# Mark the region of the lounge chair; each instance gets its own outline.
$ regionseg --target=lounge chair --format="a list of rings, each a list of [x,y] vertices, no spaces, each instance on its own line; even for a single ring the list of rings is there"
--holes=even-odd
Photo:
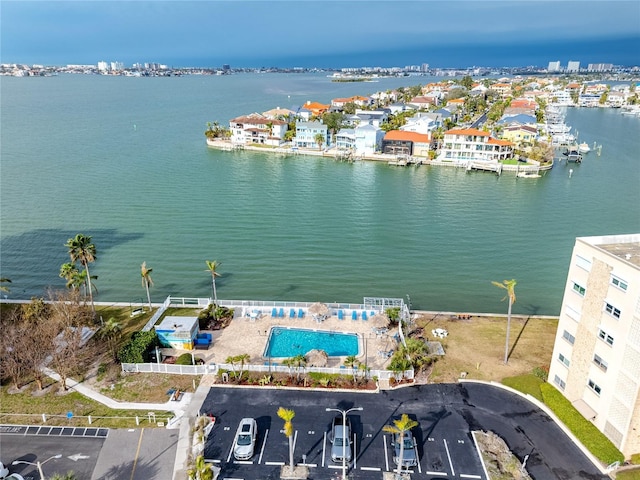
[[[291,318],[295,318],[296,316],[296,314],[295,309],[291,308],[289,313],[289,317]]]
[[[353,310],[352,313],[352,320],[356,320],[358,319],[358,315],[357,311]]]
[[[281,318],[285,317],[284,316],[284,309],[282,308],[279,309],[279,315],[277,315]]]
[[[299,309],[298,312],[298,318],[304,318],[305,313],[303,309]]]
[[[361,318],[363,321],[367,321],[368,320],[367,313],[366,311],[362,311]]]
[[[344,314],[343,310],[338,310],[338,315],[337,315],[339,320],[344,320]]]
[[[272,310],[271,316],[275,318],[276,316],[277,318],[277,309],[275,306]]]

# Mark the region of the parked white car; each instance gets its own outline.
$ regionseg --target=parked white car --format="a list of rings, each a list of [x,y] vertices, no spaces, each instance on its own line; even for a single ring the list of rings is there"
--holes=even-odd
[[[236,432],[233,450],[233,453],[236,460],[248,460],[253,456],[257,434],[257,423],[255,419],[251,418],[243,418],[240,423]]]

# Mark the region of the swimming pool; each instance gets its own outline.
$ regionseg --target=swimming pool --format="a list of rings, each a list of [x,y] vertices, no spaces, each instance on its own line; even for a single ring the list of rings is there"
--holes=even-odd
[[[359,347],[358,336],[355,334],[280,327],[272,327],[264,353],[264,357],[293,357],[297,355],[305,355],[310,351],[314,349],[324,350],[328,356],[347,356],[359,354]]]

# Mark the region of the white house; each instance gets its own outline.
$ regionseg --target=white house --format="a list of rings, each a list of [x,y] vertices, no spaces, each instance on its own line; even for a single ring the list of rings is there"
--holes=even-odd
[[[247,115],[234,118],[229,121],[232,143],[241,145],[255,143],[259,144],[280,145],[283,141],[285,133],[288,127],[287,122],[269,118],[258,113],[254,113]]]
[[[366,155],[371,154],[377,151],[380,151],[385,132],[378,127],[370,124],[366,124],[355,127],[355,140],[356,154],[362,154]]]
[[[324,139],[320,148],[325,147],[329,145],[329,132],[327,126],[318,121],[313,121],[311,122],[297,122],[296,127],[296,135],[293,140],[293,146],[300,148],[318,148],[318,143],[316,140],[316,135],[321,134]]]
[[[472,161],[495,162],[511,158],[513,154],[513,143],[491,137],[489,133],[476,129],[470,128],[468,129],[453,129],[445,132],[441,148],[437,160],[442,161],[447,161],[462,164],[467,164]]]

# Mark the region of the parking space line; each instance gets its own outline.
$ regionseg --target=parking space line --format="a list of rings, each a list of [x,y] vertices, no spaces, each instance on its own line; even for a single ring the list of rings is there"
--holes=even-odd
[[[455,473],[452,461],[448,447],[448,445],[446,439],[444,439],[444,444],[448,459],[451,470],[452,477],[453,476],[455,476]]]
[[[229,450],[229,451],[226,462],[229,463],[231,460],[232,453],[235,445],[235,438]]]
[[[353,468],[356,469],[357,467],[357,453],[356,455],[357,449],[357,443],[356,445],[357,437],[355,433],[354,432],[353,439]]]
[[[390,471],[389,468],[388,450],[387,447],[387,436],[385,435],[383,435],[384,448],[385,456],[385,465],[386,471]]]
[[[234,460],[233,463],[235,464],[248,465],[252,465],[253,463],[253,461],[249,460],[246,461],[242,460]]]
[[[365,471],[381,471],[382,469],[378,467],[360,467],[360,470]]]
[[[281,466],[285,465],[285,462],[281,461],[267,461],[266,460],[265,465],[272,466]]]
[[[322,467],[326,466],[325,465],[326,444],[327,438],[327,432],[324,432],[323,442],[322,455]]]
[[[260,453],[258,461],[258,464],[261,464],[265,448],[268,435],[269,431],[269,429],[266,429],[264,437],[263,442]]]
[[[428,475],[434,475],[447,476],[447,473],[443,472],[426,471],[425,473]]]
[[[461,474],[459,476],[462,478],[481,479],[482,478],[480,475],[466,474]]]

